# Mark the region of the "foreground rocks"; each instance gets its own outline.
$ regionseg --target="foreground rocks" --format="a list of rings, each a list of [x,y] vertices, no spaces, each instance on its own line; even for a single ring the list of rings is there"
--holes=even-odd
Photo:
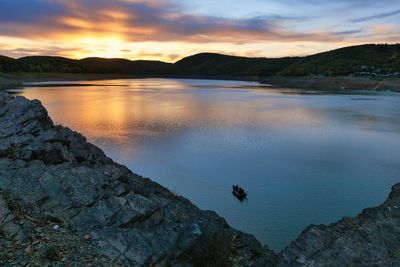
[[[281,260],[279,266],[400,266],[400,184],[394,186],[387,200],[379,207],[366,209],[359,215],[355,218],[345,218],[338,222],[329,226],[311,226],[304,230],[300,237],[281,253]]]
[[[253,237],[233,229],[214,212],[199,210],[187,200],[174,194],[150,180],[134,174],[129,170],[107,158],[101,150],[87,142],[83,136],[66,128],[54,125],[39,101],[29,101],[22,97],[13,97],[0,92],[0,266],[7,266],[231,266],[400,266],[400,185],[394,187],[387,201],[379,207],[366,210],[356,218],[347,218],[329,226],[310,226],[279,255],[264,247]]]

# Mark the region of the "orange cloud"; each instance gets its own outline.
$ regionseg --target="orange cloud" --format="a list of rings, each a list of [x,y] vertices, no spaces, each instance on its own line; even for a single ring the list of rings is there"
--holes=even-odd
[[[236,19],[208,16],[185,14],[168,9],[167,1],[153,1],[127,0],[120,2],[120,7],[108,1],[99,1],[96,8],[86,2],[59,0],[57,2],[64,7],[64,14],[46,14],[38,19],[34,24],[27,24],[20,22],[0,26],[0,32],[4,31],[9,35],[25,36],[31,38],[57,37],[58,38],[88,35],[92,36],[117,35],[125,40],[138,42],[149,41],[179,41],[197,43],[220,42],[232,42],[241,43],[265,41],[277,41],[286,42],[299,41],[328,42],[344,40],[348,37],[346,33],[336,32],[315,31],[302,32],[291,29],[285,27],[285,19],[280,19],[259,17]]]

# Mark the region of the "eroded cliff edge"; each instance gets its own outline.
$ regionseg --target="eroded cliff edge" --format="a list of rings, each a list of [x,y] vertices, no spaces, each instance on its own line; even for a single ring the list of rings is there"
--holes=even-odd
[[[14,266],[28,265],[53,265],[57,263],[67,266],[150,266],[347,266],[400,266],[400,184],[394,187],[387,201],[379,207],[367,209],[355,218],[347,218],[328,226],[310,226],[279,255],[264,247],[252,236],[235,230],[214,212],[200,210],[185,199],[174,194],[151,180],[141,177],[106,157],[100,149],[88,143],[83,136],[66,128],[54,125],[39,101],[30,101],[22,97],[12,97],[5,93],[0,93],[0,264]]]

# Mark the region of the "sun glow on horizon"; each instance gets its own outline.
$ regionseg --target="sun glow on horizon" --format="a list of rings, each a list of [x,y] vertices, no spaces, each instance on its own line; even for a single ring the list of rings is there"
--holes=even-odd
[[[81,59],[89,57],[114,58],[123,58],[131,60],[157,60],[173,63],[184,57],[203,52],[208,52],[250,57],[267,57],[272,58],[288,56],[303,56],[347,46],[361,44],[364,42],[340,42],[328,44],[323,44],[316,42],[295,42],[289,47],[285,46],[286,42],[243,44],[239,45],[226,43],[211,43],[206,46],[197,44],[177,42],[128,42],[119,36],[110,34],[110,37],[100,36],[66,36],[61,40],[56,41],[30,40],[19,38],[0,36],[0,43],[4,43],[11,44],[6,47],[0,45],[0,54],[4,54],[14,58],[18,58],[28,55],[55,56],[60,56],[75,59]],[[41,47],[36,50],[35,47]]]
[[[115,58],[124,57],[126,54],[127,45],[122,39],[118,38],[105,38],[86,37],[82,38],[78,38],[73,42],[84,49],[80,50],[73,51],[71,57],[79,59],[84,58],[90,56],[94,57]]]

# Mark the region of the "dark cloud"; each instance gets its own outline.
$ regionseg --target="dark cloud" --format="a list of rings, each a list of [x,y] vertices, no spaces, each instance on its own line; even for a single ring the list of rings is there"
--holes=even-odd
[[[64,14],[66,11],[64,6],[54,1],[32,0],[17,1],[15,0],[0,0],[0,22],[4,23],[2,22],[33,23],[38,22],[42,19],[47,17],[52,16],[52,17]]]
[[[358,18],[351,21],[353,22],[363,22],[378,19],[383,19],[388,17],[397,16],[395,15],[400,15],[400,10],[396,10],[394,11],[388,12],[374,15],[370,16],[362,17],[364,18]]]
[[[6,0],[2,4],[0,15],[0,35],[27,36],[31,38],[63,34],[78,34],[115,33],[120,35],[129,41],[183,41],[200,43],[205,42],[234,42],[241,43],[245,42],[275,40],[285,41],[302,40],[325,41],[338,41],[350,33],[318,32],[297,32],[285,27],[285,22],[293,19],[281,16],[260,16],[237,19],[212,16],[185,14],[177,5],[167,0],[161,1],[118,0],[114,1],[101,0],[95,1],[81,0],[83,1],[65,0],[50,1],[28,0],[23,2]],[[14,17],[10,15],[15,13],[21,14]],[[22,14],[17,12],[22,9]]]
[[[364,32],[360,29],[356,29],[358,30],[354,30],[342,31],[334,33],[337,35],[343,35],[341,36],[350,35],[354,35],[363,33]]]

